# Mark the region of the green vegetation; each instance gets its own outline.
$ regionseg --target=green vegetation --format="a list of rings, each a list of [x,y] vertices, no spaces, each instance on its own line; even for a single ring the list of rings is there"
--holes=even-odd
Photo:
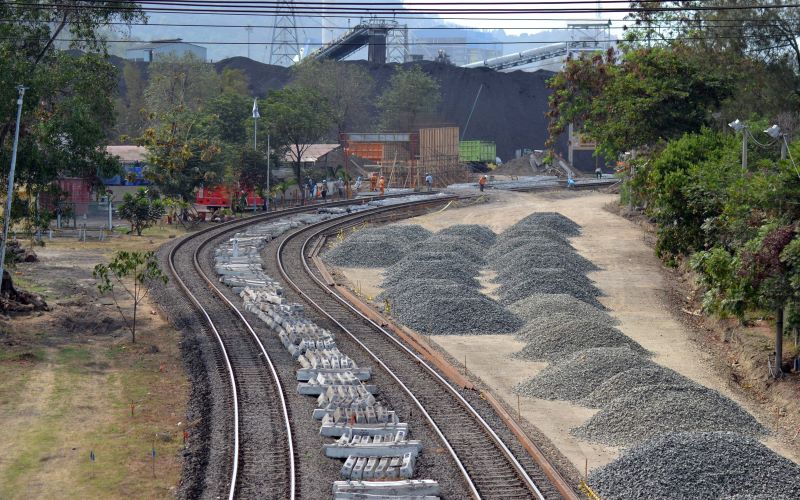
[[[549,114],[552,141],[571,123],[587,138],[597,141],[597,153],[608,159],[621,159],[617,169],[626,182],[621,190],[623,202],[642,211],[655,223],[657,234],[656,253],[668,263],[689,262],[705,292],[703,305],[707,311],[746,320],[750,315],[774,311],[778,346],[785,328],[800,326],[800,204],[800,171],[794,160],[800,158],[800,141],[790,142],[800,122],[800,50],[795,40],[800,32],[797,11],[790,9],[713,10],[730,2],[712,2],[705,11],[690,11],[691,15],[645,9],[633,15],[636,28],[628,32],[620,54],[610,51],[569,61],[564,72],[553,77]],[[738,117],[746,123],[748,167],[742,168],[742,133],[735,133],[725,125]],[[761,131],[778,122],[783,135],[777,140]],[[781,144],[788,137],[788,158],[781,159]],[[683,2],[660,2],[658,7],[685,6]],[[735,22],[715,22],[721,16]]]
[[[435,115],[441,99],[439,84],[436,80],[424,73],[418,65],[408,69],[397,66],[387,89],[383,92],[378,100],[377,105],[381,113],[381,125],[384,130],[391,131],[411,131],[423,121]]]
[[[141,236],[143,230],[150,227],[163,217],[165,210],[165,206],[160,199],[152,197],[145,188],[139,188],[135,194],[126,193],[123,199],[123,203],[118,210],[121,218],[128,221],[131,225],[131,230],[136,232],[137,236]]]
[[[132,342],[135,343],[136,339],[137,313],[139,304],[147,297],[151,287],[156,281],[167,282],[167,276],[163,274],[159,267],[154,252],[137,252],[119,251],[108,265],[102,264],[97,264],[94,269],[93,276],[98,282],[97,287],[100,293],[111,293],[115,305],[132,337]],[[117,284],[124,291],[124,295],[132,301],[132,313],[129,319],[115,294]]]

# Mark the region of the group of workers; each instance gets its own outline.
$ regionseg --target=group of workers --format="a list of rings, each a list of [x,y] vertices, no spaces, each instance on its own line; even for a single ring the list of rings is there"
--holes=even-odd
[[[345,198],[345,183],[341,176],[336,180],[323,179],[322,181],[316,182],[310,177],[307,177],[303,187],[307,199],[321,199],[322,201],[326,201],[329,195],[333,198],[334,193],[338,193],[339,200]]]

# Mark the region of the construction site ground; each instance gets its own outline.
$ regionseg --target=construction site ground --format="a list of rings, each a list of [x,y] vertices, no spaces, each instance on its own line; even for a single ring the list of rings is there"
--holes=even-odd
[[[645,225],[619,215],[617,205],[618,195],[599,192],[569,192],[519,193],[495,191],[488,196],[486,203],[450,209],[407,220],[399,223],[418,224],[434,231],[456,224],[483,224],[498,233],[534,211],[553,211],[561,213],[582,225],[582,235],[571,240],[577,251],[601,269],[589,275],[604,293],[600,300],[619,321],[622,331],[654,354],[653,360],[734,399],[771,430],[772,435],[762,440],[768,447],[799,463],[798,432],[800,428],[800,384],[795,376],[779,384],[770,384],[766,376],[766,353],[770,340],[768,324],[749,327],[736,326],[736,334],[731,336],[731,325],[708,319],[704,321],[687,301],[693,285],[686,274],[665,268],[654,254],[651,235]],[[513,335],[435,335],[428,338],[458,364],[466,364],[468,373],[500,397],[516,415],[518,407],[525,422],[536,429],[534,440],[546,438],[545,448],[556,448],[573,467],[572,474],[604,465],[621,453],[617,448],[589,443],[572,436],[569,431],[585,422],[597,411],[565,402],[518,397],[511,389],[518,383],[538,373],[547,364],[510,358],[525,345]],[[356,292],[368,299],[380,294],[381,269],[339,269]],[[485,293],[492,295],[491,274],[485,271],[480,274]],[[491,333],[491,324],[486,324],[486,331]]]
[[[183,230],[170,226],[148,229],[143,237],[120,235],[101,242],[62,238],[36,249],[40,262],[19,264],[11,271],[17,287],[42,294],[52,310],[0,319],[0,442],[4,443],[0,459],[0,498],[174,498],[181,471],[183,439],[189,384],[182,363],[179,332],[175,331],[147,298],[140,305],[135,344],[109,296],[100,296],[91,272],[97,263],[108,261],[116,250],[151,250]],[[131,301],[122,299],[120,304],[130,316]]]

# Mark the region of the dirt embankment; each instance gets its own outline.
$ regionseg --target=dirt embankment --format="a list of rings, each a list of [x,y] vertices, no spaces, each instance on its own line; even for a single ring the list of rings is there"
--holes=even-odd
[[[663,267],[662,271],[666,278],[668,302],[674,314],[693,334],[693,339],[712,353],[711,359],[716,370],[740,391],[759,404],[773,427],[789,445],[796,449],[800,435],[800,373],[789,373],[781,380],[776,380],[768,375],[768,355],[774,352],[774,324],[772,320],[756,319],[746,326],[733,319],[722,319],[702,314],[702,291],[697,287],[694,273],[689,269],[686,262],[682,262],[674,268]],[[605,207],[611,212],[624,217],[639,226],[646,236],[645,240],[652,249],[656,243],[655,226],[638,212],[632,213],[614,203]],[[784,355],[800,352],[800,347],[788,338],[784,340]]]

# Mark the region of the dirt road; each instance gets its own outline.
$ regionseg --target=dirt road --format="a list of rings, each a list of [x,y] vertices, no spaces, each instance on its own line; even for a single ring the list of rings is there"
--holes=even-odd
[[[661,264],[645,240],[645,233],[635,224],[606,210],[604,206],[617,201],[618,195],[590,192],[554,193],[493,193],[491,203],[444,211],[412,219],[402,222],[420,224],[432,230],[465,223],[486,225],[498,233],[534,211],[557,211],[572,219],[583,227],[582,235],[571,241],[579,253],[602,269],[589,275],[606,295],[600,300],[620,322],[620,330],[654,353],[653,360],[730,397],[752,412],[767,425],[763,408],[733,389],[723,375],[715,370],[709,353],[694,342],[692,332],[675,317],[670,304]],[[509,358],[524,345],[509,335],[478,336],[434,336],[430,338],[457,360],[467,359],[468,369],[486,384],[512,408],[517,408],[517,396],[511,392],[512,386],[544,369],[545,364]],[[597,411],[563,402],[521,398],[520,403],[522,417],[541,431],[579,471],[583,471],[587,462],[590,469],[607,463],[620,453],[616,448],[588,443],[569,435],[569,429],[581,425]],[[374,293],[378,282],[376,270],[347,275]],[[800,452],[780,443],[776,438],[766,438],[765,443],[780,453],[796,461],[800,460]]]

